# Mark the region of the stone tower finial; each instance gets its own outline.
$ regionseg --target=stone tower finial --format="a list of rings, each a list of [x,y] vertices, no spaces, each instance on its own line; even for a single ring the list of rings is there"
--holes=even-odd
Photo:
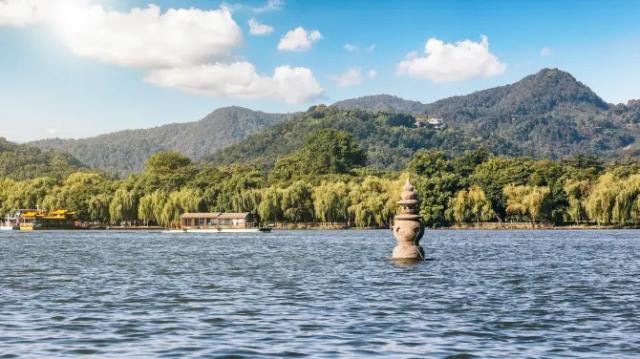
[[[424,249],[418,244],[424,233],[424,226],[418,213],[419,200],[413,186],[407,178],[402,190],[398,203],[399,207],[399,213],[394,218],[393,233],[398,243],[394,249],[392,257],[395,259],[424,259]]]

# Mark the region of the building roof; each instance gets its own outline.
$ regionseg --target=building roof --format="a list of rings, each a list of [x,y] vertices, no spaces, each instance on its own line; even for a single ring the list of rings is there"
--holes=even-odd
[[[217,212],[215,213],[185,213],[179,216],[182,218],[191,218],[198,219],[202,218],[207,219],[246,219],[250,214],[250,212],[234,213],[223,213]]]

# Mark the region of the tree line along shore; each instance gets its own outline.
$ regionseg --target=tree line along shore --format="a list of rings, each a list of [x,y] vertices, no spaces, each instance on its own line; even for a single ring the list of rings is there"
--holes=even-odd
[[[158,152],[149,158],[142,172],[119,178],[100,171],[82,169],[59,175],[34,174],[29,178],[14,178],[10,175],[0,179],[0,210],[3,215],[20,208],[62,208],[75,211],[80,221],[95,225],[176,227],[179,222],[179,214],[187,212],[254,212],[262,225],[338,228],[350,227],[389,228],[403,182],[409,176],[421,198],[420,213],[427,227],[490,227],[501,228],[512,222],[527,222],[531,227],[584,226],[634,227],[640,225],[640,164],[636,161],[605,164],[592,157],[577,157],[561,160],[535,160],[530,158],[493,156],[487,149],[472,150],[456,157],[447,157],[442,151],[420,150],[408,162],[403,171],[381,170],[365,166],[367,154],[349,133],[332,129],[321,129],[310,134],[300,149],[280,159],[269,169],[248,165],[215,166],[194,162],[177,152]]]

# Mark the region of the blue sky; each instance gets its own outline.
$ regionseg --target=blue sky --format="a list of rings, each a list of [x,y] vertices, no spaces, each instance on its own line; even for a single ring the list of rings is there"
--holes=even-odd
[[[84,137],[122,129],[152,127],[167,123],[197,120],[219,106],[236,105],[272,112],[302,111],[311,105],[371,94],[387,93],[425,102],[510,83],[546,67],[558,67],[573,74],[609,102],[617,103],[640,97],[640,2],[636,1],[334,1],[167,1],[0,0],[0,135],[17,142],[49,137]],[[261,35],[250,34],[249,19],[273,29],[263,27]],[[188,9],[174,22],[167,9]],[[425,46],[431,38],[432,52],[425,54]],[[56,8],[37,8],[45,4],[56,4]],[[20,12],[25,3],[29,12]],[[156,14],[148,5],[157,5]]]

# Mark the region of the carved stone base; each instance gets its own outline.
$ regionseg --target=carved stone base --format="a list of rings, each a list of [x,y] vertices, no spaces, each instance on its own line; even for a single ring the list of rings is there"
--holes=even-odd
[[[397,245],[394,249],[392,255],[392,259],[414,259],[419,260],[424,259],[424,251],[422,247],[418,245]]]

